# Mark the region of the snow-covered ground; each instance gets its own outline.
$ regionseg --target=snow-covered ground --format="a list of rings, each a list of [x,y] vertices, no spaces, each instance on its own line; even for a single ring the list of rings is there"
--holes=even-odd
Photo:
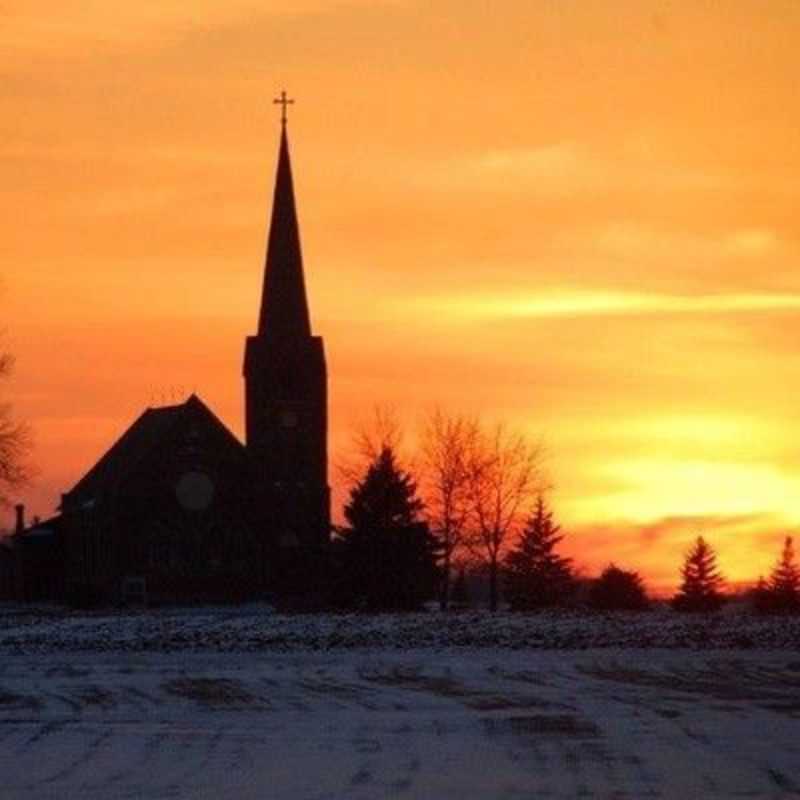
[[[9,607],[0,610],[0,652],[37,653],[75,651],[201,651],[238,652],[349,648],[522,648],[577,649],[615,647],[731,649],[767,648],[800,650],[800,616],[773,618],[733,611],[710,615],[679,614],[668,609],[649,613],[592,614],[584,611],[523,614],[478,612],[455,614],[426,613],[391,615],[328,614],[286,615],[272,613],[266,606],[249,606],[87,614]]]
[[[358,798],[613,798],[800,797],[800,659],[796,623],[737,618],[741,635],[767,637],[772,646],[735,650],[726,618],[674,622],[686,628],[666,629],[673,616],[589,618],[572,615],[548,618],[421,615],[417,617],[279,617],[251,609],[94,616],[0,614],[0,798],[218,798],[283,800]],[[688,648],[634,647],[679,639],[688,635]],[[615,646],[570,649],[596,642],[602,633],[618,637]],[[722,643],[700,649],[698,629]]]

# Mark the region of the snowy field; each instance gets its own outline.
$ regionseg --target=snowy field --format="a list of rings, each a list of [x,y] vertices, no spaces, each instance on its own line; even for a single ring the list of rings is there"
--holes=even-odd
[[[421,615],[412,617],[280,617],[254,609],[91,616],[4,613],[0,617],[0,798],[275,798],[574,798],[800,798],[800,649],[796,622],[762,620],[734,615],[688,621],[665,614],[589,618],[572,615],[535,618]]]
[[[578,649],[611,647],[717,649],[789,649],[800,651],[800,617],[770,618],[732,610],[712,615],[681,614],[665,609],[649,613],[591,614],[587,612],[560,612],[524,614],[478,612],[455,614],[428,613],[395,615],[322,614],[286,615],[271,613],[267,606],[252,606],[165,610],[130,613],[76,614],[53,609],[36,611],[0,605],[0,653],[38,653],[74,651],[207,651],[230,652],[320,650],[359,648],[405,649],[412,648],[521,648]]]

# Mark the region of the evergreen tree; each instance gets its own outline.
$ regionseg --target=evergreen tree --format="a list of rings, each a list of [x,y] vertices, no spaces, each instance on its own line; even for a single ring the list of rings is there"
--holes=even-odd
[[[384,446],[361,480],[351,489],[349,501],[343,510],[348,526],[337,531],[338,536],[334,543],[334,554],[337,570],[334,600],[341,605],[369,610],[412,610],[418,608],[434,594],[438,578],[437,559],[439,551],[438,543],[420,517],[423,505],[416,493],[416,484],[408,473],[400,469],[390,446]]]
[[[755,587],[751,591],[750,597],[752,605],[757,611],[765,612],[770,610],[770,596],[769,587],[762,574],[759,577]]]
[[[533,513],[519,537],[515,547],[506,557],[504,564],[504,572],[506,596],[513,610],[530,610],[562,604],[574,591],[575,584],[570,559],[559,556],[554,552],[555,546],[564,538],[559,533],[561,527],[554,523],[552,511],[547,508],[544,498],[540,494]]]
[[[599,578],[592,583],[589,593],[589,605],[599,610],[644,610],[648,608],[649,603],[642,579],[636,571],[626,571],[617,567],[612,563],[603,572]]]
[[[758,610],[768,612],[800,612],[800,570],[796,563],[792,537],[786,537],[782,553],[771,574],[769,581],[761,584],[756,593],[755,604]]]
[[[722,606],[724,599],[721,590],[724,580],[716,566],[716,555],[712,547],[700,535],[687,555],[681,571],[682,581],[680,588],[672,603],[675,610],[694,612],[716,611]]]

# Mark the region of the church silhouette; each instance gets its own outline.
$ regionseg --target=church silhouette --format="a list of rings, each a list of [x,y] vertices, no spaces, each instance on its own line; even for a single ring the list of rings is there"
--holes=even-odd
[[[330,528],[330,492],[327,481],[327,372],[322,338],[312,334],[306,290],[286,122],[286,106],[291,103],[282,92],[281,133],[257,331],[246,339],[243,372],[245,384],[245,441],[244,445],[194,393],[184,403],[147,409],[62,499],[57,517],[26,527],[23,508],[17,507],[17,529],[13,539],[15,596],[24,600],[81,604],[214,602],[265,599],[297,607],[309,607],[321,598]]]

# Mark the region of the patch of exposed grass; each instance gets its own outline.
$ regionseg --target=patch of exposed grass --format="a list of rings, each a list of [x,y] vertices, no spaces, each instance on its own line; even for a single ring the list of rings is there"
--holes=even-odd
[[[467,707],[475,710],[486,711],[520,708],[546,708],[551,706],[547,701],[525,695],[488,693],[468,687],[448,674],[438,675],[427,675],[415,668],[396,667],[385,673],[362,673],[361,677],[369,681],[383,685],[403,688],[457,700]]]
[[[9,709],[18,709],[22,708],[31,709],[37,709],[41,708],[42,704],[37,698],[27,695],[23,695],[0,688],[0,709],[6,710]]]
[[[595,724],[586,719],[573,715],[560,714],[556,715],[531,715],[500,718],[492,717],[483,720],[487,733],[493,735],[510,733],[514,735],[529,737],[550,736],[584,738],[596,738],[600,736],[600,730]]]
[[[253,705],[256,698],[236,681],[228,679],[214,678],[180,677],[162,684],[163,689],[170,694],[192,700],[205,705],[215,707]]]
[[[105,708],[110,708],[116,705],[113,694],[109,691],[96,686],[89,686],[79,690],[76,694],[77,699],[81,705]]]

